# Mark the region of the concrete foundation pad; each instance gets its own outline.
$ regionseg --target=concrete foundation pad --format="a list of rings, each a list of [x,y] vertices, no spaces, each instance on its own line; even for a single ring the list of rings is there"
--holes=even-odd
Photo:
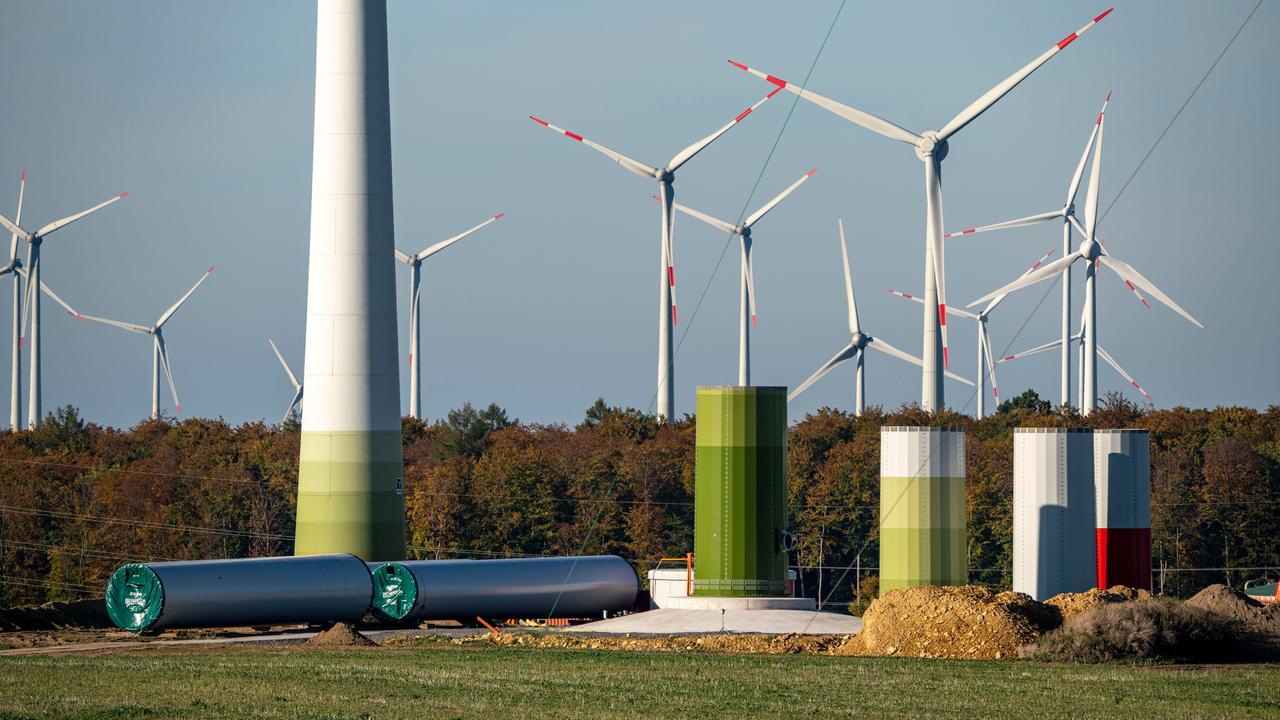
[[[862,619],[848,615],[810,610],[784,609],[693,609],[666,608],[628,615],[567,628],[567,632],[578,632],[608,634],[666,634],[731,633],[780,634],[827,634],[848,635],[860,633],[862,626]]]
[[[668,598],[662,608],[686,609],[741,610],[757,610],[776,609],[806,611],[816,611],[816,602],[813,598],[795,597],[719,597],[684,596]]]

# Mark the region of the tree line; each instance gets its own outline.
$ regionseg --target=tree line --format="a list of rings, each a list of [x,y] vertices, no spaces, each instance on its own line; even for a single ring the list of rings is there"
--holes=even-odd
[[[933,414],[911,404],[889,412],[876,406],[859,416],[828,408],[792,421],[788,443],[790,509],[797,545],[791,556],[806,594],[821,590],[833,603],[864,602],[875,594],[879,489],[879,429],[882,425],[949,426],[967,431],[968,561],[971,581],[1006,590],[1011,585],[1012,429],[1021,426],[1145,428],[1151,431],[1153,566],[1167,594],[1187,595],[1212,582],[1241,583],[1280,563],[1280,405],[1261,411],[1243,407],[1145,409],[1112,394],[1087,419],[1026,392],[981,421],[947,411]],[[55,411],[39,429],[0,434],[0,607],[98,595],[113,568],[130,561],[266,556],[292,553],[299,433],[297,422],[228,424],[221,420],[160,418],[122,430],[86,422],[72,406]],[[437,422],[403,419],[407,545],[413,558],[477,558],[610,553],[626,557],[641,571],[693,549],[694,419],[660,423],[651,415],[597,401],[576,426],[521,423],[498,406],[458,408]]]

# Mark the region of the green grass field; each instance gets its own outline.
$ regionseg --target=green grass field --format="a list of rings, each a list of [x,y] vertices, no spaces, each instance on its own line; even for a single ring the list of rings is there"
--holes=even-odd
[[[466,648],[435,644],[425,646],[360,650],[251,649],[151,650],[94,655],[0,657],[0,718],[51,717],[101,718],[180,717],[503,718],[705,718],[960,717],[1047,718],[1263,718],[1280,716],[1280,666],[1194,667],[1122,665],[1066,666],[1014,661],[944,661],[792,655],[741,655],[512,648]]]

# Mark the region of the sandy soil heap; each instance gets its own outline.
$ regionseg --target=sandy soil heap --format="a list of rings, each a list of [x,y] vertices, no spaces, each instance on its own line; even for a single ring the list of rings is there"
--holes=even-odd
[[[1094,589],[1081,593],[1065,593],[1054,596],[1045,601],[1045,604],[1056,608],[1060,613],[1062,622],[1066,622],[1104,603],[1124,602],[1149,599],[1153,596],[1146,590],[1130,588],[1122,585],[1118,585],[1105,589]]]
[[[506,633],[488,634],[452,639],[455,644],[574,649],[595,649],[668,652],[705,651],[738,654],[829,654],[849,640],[849,636],[733,634],[719,635],[631,636],[625,635],[604,637],[574,636],[563,634]]]
[[[360,633],[347,623],[339,622],[332,627],[312,637],[306,644],[315,647],[357,647],[376,646],[376,643]]]

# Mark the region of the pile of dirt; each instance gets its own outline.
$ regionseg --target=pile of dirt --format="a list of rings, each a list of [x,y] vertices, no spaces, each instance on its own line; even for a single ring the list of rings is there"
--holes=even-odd
[[[1148,590],[1130,588],[1122,585],[1118,585],[1105,589],[1091,589],[1082,593],[1064,593],[1051,597],[1044,603],[1058,610],[1064,623],[1102,604],[1143,600],[1149,600],[1152,596]]]
[[[1025,594],[1010,592],[996,593],[986,588],[972,586],[956,587],[921,586],[896,589],[885,593],[871,604],[864,616],[862,634],[851,638],[836,650],[836,654],[905,656],[929,658],[997,658],[1016,657],[1019,649],[1059,623],[1059,614],[1055,609],[1035,601]]]
[[[377,646],[375,642],[357,631],[347,623],[339,622],[332,627],[314,636],[305,643],[309,646],[335,648]]]
[[[479,645],[565,649],[617,650],[648,652],[677,652],[700,651],[736,654],[830,654],[849,640],[848,636],[731,634],[668,636],[640,636],[624,635],[603,637],[557,634],[503,632],[451,639],[454,644],[474,646]]]
[[[54,601],[37,606],[16,607],[0,611],[0,632],[72,629],[84,629],[113,628],[106,611],[104,598],[96,598],[71,602]]]
[[[1207,587],[1185,602],[1189,606],[1201,609],[1218,617],[1230,624],[1237,636],[1241,652],[1245,656],[1272,660],[1280,658],[1280,604],[1263,605],[1245,594],[1221,584],[1215,584]]]

